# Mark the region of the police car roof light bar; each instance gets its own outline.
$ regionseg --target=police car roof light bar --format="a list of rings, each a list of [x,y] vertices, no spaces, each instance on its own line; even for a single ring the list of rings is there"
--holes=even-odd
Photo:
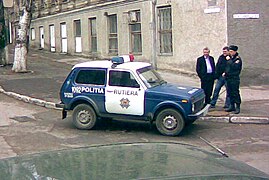
[[[132,55],[121,55],[123,56],[112,57],[111,62],[112,60],[113,66],[112,64],[112,68],[115,68],[118,64],[122,64],[128,62],[133,62],[134,58],[134,56]]]
[[[111,61],[112,61],[113,64],[121,64],[125,62],[123,57],[112,57]]]

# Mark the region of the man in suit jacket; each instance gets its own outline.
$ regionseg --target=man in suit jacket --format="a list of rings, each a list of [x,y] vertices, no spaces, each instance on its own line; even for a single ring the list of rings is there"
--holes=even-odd
[[[203,56],[202,56],[197,59],[196,67],[196,71],[200,79],[201,83],[201,88],[204,90],[205,94],[205,104],[210,104],[214,83],[215,65],[214,58],[208,54],[210,54],[210,49],[206,47],[206,48],[203,49]]]

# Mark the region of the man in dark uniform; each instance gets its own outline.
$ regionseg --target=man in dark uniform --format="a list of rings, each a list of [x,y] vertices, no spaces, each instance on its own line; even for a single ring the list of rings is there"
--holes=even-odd
[[[228,88],[228,92],[230,96],[230,100],[231,104],[229,108],[225,111],[230,112],[235,111],[235,114],[239,114],[240,112],[241,97],[240,94],[239,90],[240,80],[240,75],[242,68],[242,61],[237,51],[238,49],[238,47],[234,45],[229,46],[229,50],[230,56],[227,56],[227,63],[224,75],[226,78]]]
[[[225,86],[226,90],[226,96],[224,108],[229,108],[230,104],[230,100],[229,95],[227,92],[227,85],[225,77],[221,75],[224,73],[226,66],[227,62],[226,58],[229,54],[229,48],[230,47],[226,46],[221,50],[223,51],[222,55],[219,56],[218,61],[216,65],[216,70],[215,79],[217,79],[217,80],[213,94],[213,96],[211,102],[211,108],[214,108],[217,102],[217,100],[219,96],[220,91],[223,86]]]
[[[207,47],[203,49],[203,56],[202,56],[197,59],[196,67],[196,71],[200,79],[201,83],[201,88],[204,90],[205,94],[205,104],[210,104],[214,83],[215,65],[214,59],[213,57],[209,55],[210,51]]]

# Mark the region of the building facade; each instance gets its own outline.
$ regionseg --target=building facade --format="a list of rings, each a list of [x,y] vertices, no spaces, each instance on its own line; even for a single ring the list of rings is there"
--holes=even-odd
[[[138,60],[151,62],[156,68],[172,71],[177,71],[195,74],[195,66],[197,57],[202,55],[202,49],[208,46],[216,60],[222,51],[222,47],[231,44],[235,44],[239,46],[239,51],[244,61],[244,68],[253,73],[257,72],[257,68],[269,67],[267,58],[268,53],[267,49],[269,38],[268,21],[269,1],[265,0],[147,0],[35,0],[30,31],[30,47],[36,48],[55,53],[65,53],[101,59],[109,58],[118,55],[133,53]]]

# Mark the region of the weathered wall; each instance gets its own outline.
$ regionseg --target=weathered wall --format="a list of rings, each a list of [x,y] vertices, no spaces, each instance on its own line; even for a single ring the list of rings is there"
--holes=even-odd
[[[171,6],[172,10],[173,55],[162,55],[157,53],[157,65],[159,69],[178,70],[195,74],[195,66],[197,57],[202,55],[202,49],[207,46],[211,49],[211,54],[217,59],[221,52],[222,47],[227,44],[227,25],[225,0],[216,0],[216,6],[208,6],[208,0],[158,0],[156,7]],[[112,15],[117,13],[118,19],[118,30],[119,54],[127,54],[130,50],[130,46],[129,27],[127,17],[127,12],[133,10],[141,10],[142,46],[142,55],[137,55],[136,58],[150,61],[152,54],[152,8],[151,1],[131,1],[129,2],[115,4],[112,6],[105,6],[79,9],[69,12],[65,12],[36,19],[32,21],[32,27],[35,27],[36,33],[36,41],[31,41],[31,45],[39,47],[39,26],[44,26],[45,36],[45,50],[49,50],[49,25],[54,24],[56,36],[56,52],[60,52],[61,48],[60,29],[60,23],[66,22],[68,33],[68,53],[74,54],[75,45],[74,42],[74,28],[73,21],[80,19],[82,26],[82,51],[81,55],[89,55],[89,35],[88,18],[96,17],[97,21],[97,37],[98,55],[101,57],[108,57],[108,41],[107,18],[104,14]],[[205,13],[204,9],[214,10],[219,7],[219,11],[214,13]]]
[[[239,46],[239,53],[243,60],[242,83],[245,84],[257,84],[261,83],[265,84],[269,84],[269,52],[268,48],[269,42],[269,0],[228,0],[228,44],[235,44]],[[255,19],[245,18],[233,18],[233,14],[259,14],[259,18]]]
[[[68,53],[75,54],[75,50],[74,23],[73,25],[74,20],[81,20],[82,30],[82,51],[81,55],[89,55],[89,18],[96,17],[97,29],[97,37],[98,55],[104,58],[108,57],[108,42],[107,15],[117,14],[118,22],[118,45],[119,54],[125,54],[129,53],[130,49],[129,32],[129,28],[127,16],[128,11],[135,10],[140,10],[143,16],[142,25],[142,44],[143,54],[137,58],[149,60],[151,53],[150,51],[151,49],[149,45],[150,36],[150,19],[149,2],[145,1],[146,2],[134,3],[116,4],[112,6],[81,8],[83,9],[67,12],[59,13],[57,14],[35,19],[32,22],[31,27],[34,27],[36,31],[36,39],[30,42],[32,47],[39,47],[40,40],[39,39],[39,27],[42,26],[44,27],[45,37],[45,50],[49,50],[49,25],[53,24],[55,25],[56,45],[56,52],[61,52],[61,42],[60,23],[65,22],[67,26],[67,30],[68,38],[67,36],[68,46]]]
[[[177,0],[175,1],[171,1],[172,8],[173,28],[173,34],[174,52],[172,57],[165,57],[159,56],[158,63],[161,68],[172,69],[180,69],[181,71],[185,71],[195,73],[195,69],[196,61],[197,57],[202,55],[202,49],[205,47],[209,47],[211,50],[211,54],[216,60],[221,53],[223,46],[227,45],[227,37],[226,39],[227,30],[226,23],[227,25],[226,13],[225,0],[217,0],[217,5],[212,7],[208,6],[208,0]],[[216,8],[220,8],[220,12],[212,13],[205,13],[204,10],[206,9],[215,10]]]

